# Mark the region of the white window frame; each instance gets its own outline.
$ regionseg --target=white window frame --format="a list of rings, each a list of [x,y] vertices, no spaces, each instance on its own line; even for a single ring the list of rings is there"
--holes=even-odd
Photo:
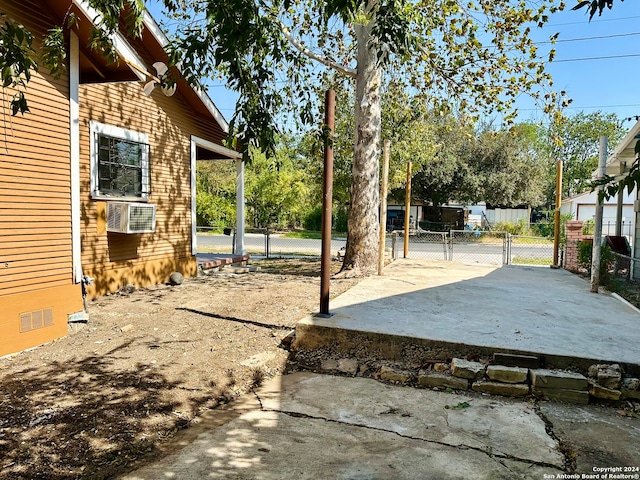
[[[90,123],[90,155],[91,161],[90,174],[91,180],[91,193],[92,199],[107,200],[142,201],[149,201],[149,194],[150,178],[150,167],[149,148],[142,149],[142,189],[143,193],[139,196],[119,196],[102,193],[98,190],[97,176],[98,170],[98,145],[96,145],[96,135],[100,134],[132,142],[149,145],[148,135],[143,133],[124,129],[123,128],[92,121]]]

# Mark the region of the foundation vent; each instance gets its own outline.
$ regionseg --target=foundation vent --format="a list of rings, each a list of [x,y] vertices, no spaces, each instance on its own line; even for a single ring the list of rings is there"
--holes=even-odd
[[[46,309],[37,310],[32,312],[28,312],[20,314],[20,332],[26,332],[42,328],[53,325],[53,308],[44,308]]]

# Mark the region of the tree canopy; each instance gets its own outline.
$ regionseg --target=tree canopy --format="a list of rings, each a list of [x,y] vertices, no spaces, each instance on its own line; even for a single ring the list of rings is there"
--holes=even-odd
[[[592,189],[591,178],[598,164],[599,148],[599,137],[605,134],[609,139],[609,145],[615,146],[624,135],[624,131],[616,114],[597,111],[589,113],[580,112],[570,117],[561,124],[544,126],[538,136],[539,140],[538,151],[549,160],[548,185],[546,194],[548,206],[554,203],[555,179],[555,169],[553,165],[558,159],[563,161],[563,186],[562,197],[566,198]]]
[[[378,0],[348,1],[340,0],[162,0],[166,13],[174,18],[169,56],[187,79],[195,82],[205,74],[225,78],[227,87],[239,93],[239,99],[230,122],[232,138],[240,138],[244,149],[252,145],[273,154],[282,111],[306,124],[313,121],[317,103],[311,84],[331,86],[330,75],[336,72],[355,82],[353,161],[351,177],[349,227],[344,266],[363,273],[375,270],[377,263],[378,162],[380,157],[381,107],[380,89],[385,77],[406,88],[425,96],[433,112],[473,114],[499,111],[507,121],[514,118],[513,103],[520,94],[529,93],[539,99],[545,111],[558,120],[562,115],[555,109],[562,100],[551,88],[551,78],[545,71],[545,63],[553,58],[554,51],[541,52],[530,36],[532,30],[545,24],[552,13],[565,7],[554,0],[539,0],[534,4],[517,0],[438,0],[434,1]],[[109,34],[121,27],[123,18],[130,35],[140,35],[144,0],[86,0],[103,16],[91,39],[92,45],[110,55]],[[52,69],[61,64],[60,27],[52,29],[45,58]]]

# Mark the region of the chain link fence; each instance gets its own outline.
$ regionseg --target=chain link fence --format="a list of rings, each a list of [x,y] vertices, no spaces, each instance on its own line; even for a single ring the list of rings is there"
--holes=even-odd
[[[553,261],[553,240],[545,237],[517,236],[504,232],[473,230],[451,230],[447,233],[443,232],[428,232],[419,230],[410,233],[408,258],[441,259],[452,261],[467,262],[502,265],[508,264],[521,265],[551,265]],[[398,233],[399,238],[398,244],[395,248],[396,258],[400,256],[403,249],[403,233]]]
[[[291,232],[274,231],[267,229],[246,229],[244,237],[245,249],[249,255],[270,258],[301,257],[319,257],[321,253],[321,242],[320,234],[312,234],[313,238],[297,236],[292,236]],[[235,230],[231,228],[217,229],[213,232],[209,229],[198,227],[198,253],[218,253],[231,254],[235,253]],[[331,254],[339,257],[344,251],[346,244],[346,237],[334,237],[331,242]],[[391,240],[389,236],[388,246],[391,247]]]
[[[444,232],[437,232],[420,230],[410,231],[409,240],[409,251],[411,254],[411,258],[422,258],[429,259],[448,260],[449,251],[448,247],[447,234]],[[399,250],[404,250],[404,233],[400,231],[396,233],[398,240],[393,247],[395,255],[394,258],[399,258]]]
[[[519,265],[539,265],[548,266],[553,264],[553,239],[543,237],[521,236],[514,236],[510,235],[508,245],[508,256],[510,264]]]
[[[514,236],[504,232],[498,232],[474,230],[452,230],[448,232],[437,232],[414,229],[410,231],[408,257],[413,258],[492,264],[549,265],[553,263],[553,241],[543,237]],[[245,233],[245,248],[248,254],[269,258],[300,257],[317,257],[321,255],[321,239],[319,235],[315,238],[292,236],[290,232],[276,232],[266,229],[248,229]],[[214,234],[204,229],[199,229],[198,240],[198,252],[203,253],[234,253],[235,241],[235,229],[225,227],[220,234],[220,228]],[[392,249],[394,258],[402,257],[404,252],[404,233],[397,231],[387,236],[386,247]],[[336,256],[343,256],[346,245],[346,237],[334,237],[331,242],[331,255]]]

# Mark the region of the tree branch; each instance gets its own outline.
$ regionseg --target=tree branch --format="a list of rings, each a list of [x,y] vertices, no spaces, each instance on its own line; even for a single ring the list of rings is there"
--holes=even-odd
[[[283,33],[289,41],[299,52],[308,57],[349,77],[356,78],[357,74],[356,69],[349,68],[330,59],[313,52],[300,43],[297,39],[295,39],[289,30],[278,18],[274,19],[279,23]]]

